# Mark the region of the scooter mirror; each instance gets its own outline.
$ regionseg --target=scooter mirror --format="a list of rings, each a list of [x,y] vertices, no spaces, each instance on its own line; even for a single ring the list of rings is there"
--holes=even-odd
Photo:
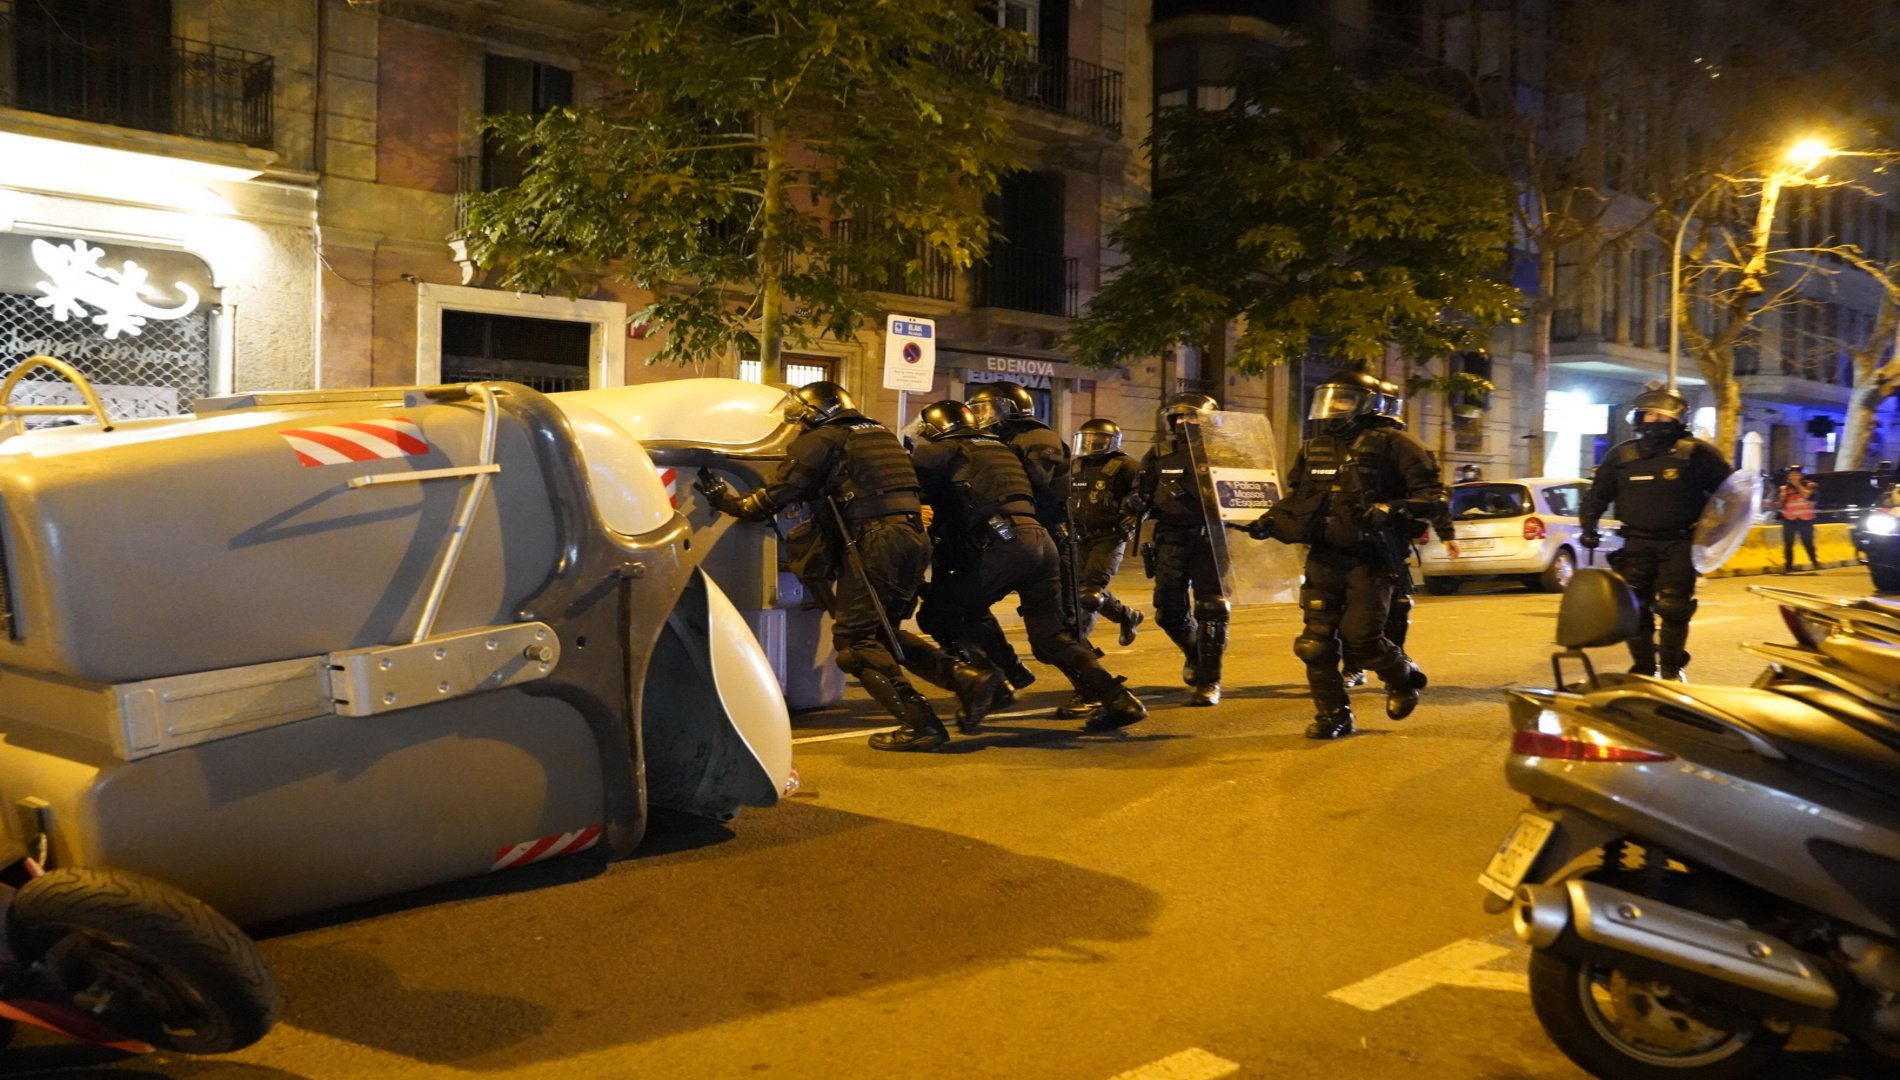
[[[1639,611],[1634,593],[1620,575],[1608,569],[1593,568],[1576,571],[1564,592],[1558,617],[1556,644],[1568,649],[1600,647],[1618,644],[1635,635],[1639,629]]]

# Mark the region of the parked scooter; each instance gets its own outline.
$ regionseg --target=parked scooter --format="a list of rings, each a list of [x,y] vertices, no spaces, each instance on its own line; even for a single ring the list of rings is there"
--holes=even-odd
[[[1772,665],[1752,688],[1688,685],[1641,676],[1595,673],[1583,649],[1620,644],[1636,630],[1636,602],[1622,579],[1608,570],[1578,572],[1562,601],[1553,669],[1559,689],[1508,691],[1513,737],[1506,778],[1532,801],[1481,876],[1489,911],[1511,910],[1515,933],[1534,949],[1530,967],[1531,1004],[1550,1038],[1576,1065],[1605,1080],[1774,1076],[1775,1061],[1796,1025],[1829,1029],[1873,1056],[1900,1058],[1900,636],[1900,603],[1875,599],[1831,600],[1764,586],[1751,590],[1777,600],[1795,643],[1744,645]],[[1566,683],[1565,668],[1581,667],[1581,681]]]
[[[197,1054],[224,1053],[251,1045],[269,1031],[278,1016],[279,998],[274,979],[255,943],[212,908],[162,883],[124,871],[72,867],[43,872],[34,858],[22,858],[0,873],[0,904],[6,934],[0,942],[0,1049],[11,1042],[18,1024],[31,1024],[71,1038],[134,1054],[160,1049]]]

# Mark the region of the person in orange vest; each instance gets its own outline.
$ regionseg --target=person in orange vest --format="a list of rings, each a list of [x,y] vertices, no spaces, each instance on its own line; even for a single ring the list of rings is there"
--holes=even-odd
[[[1793,572],[1794,543],[1798,537],[1805,548],[1812,569],[1819,569],[1814,540],[1814,521],[1816,513],[1815,485],[1806,480],[1799,465],[1787,468],[1778,490],[1780,506],[1779,510],[1784,546],[1784,574]]]

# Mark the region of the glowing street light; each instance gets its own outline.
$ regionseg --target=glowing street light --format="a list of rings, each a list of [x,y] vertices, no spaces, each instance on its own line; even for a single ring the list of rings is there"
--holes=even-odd
[[[1788,166],[1774,171],[1765,179],[1756,224],[1754,253],[1744,273],[1759,274],[1765,264],[1766,250],[1781,187],[1804,176],[1827,158],[1844,153],[1815,138],[1806,138],[1796,142],[1785,153]],[[1698,195],[1680,220],[1672,249],[1670,337],[1668,357],[1668,389],[1673,392],[1677,390],[1683,305],[1681,274],[1682,247],[1688,224],[1704,200],[1712,193],[1725,185],[1726,181],[1719,181]]]

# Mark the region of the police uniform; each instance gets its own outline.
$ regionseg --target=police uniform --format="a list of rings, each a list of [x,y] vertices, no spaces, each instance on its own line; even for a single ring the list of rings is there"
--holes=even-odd
[[[1154,580],[1153,605],[1155,622],[1184,653],[1183,681],[1195,690],[1191,705],[1211,705],[1218,702],[1230,608],[1224,592],[1193,463],[1185,439],[1178,438],[1148,450],[1138,469],[1135,495],[1129,505],[1154,519],[1152,574]]]
[[[1073,531],[1072,538],[1081,635],[1086,639],[1097,614],[1120,626],[1120,644],[1132,644],[1136,628],[1144,618],[1142,611],[1130,608],[1110,592],[1109,585],[1120,567],[1132,529],[1123,505],[1135,488],[1139,469],[1136,462],[1118,449],[1096,454],[1079,454],[1070,460],[1068,514]]]
[[[1427,678],[1385,634],[1393,596],[1401,591],[1410,539],[1424,521],[1445,541],[1452,538],[1447,495],[1435,459],[1425,447],[1399,428],[1377,423],[1371,405],[1380,392],[1379,381],[1363,374],[1331,379],[1316,391],[1314,410],[1325,429],[1304,443],[1288,476],[1288,503],[1310,506],[1313,522],[1300,599],[1304,626],[1293,651],[1304,664],[1318,716],[1305,732],[1310,738],[1330,739],[1352,734],[1354,724],[1340,662],[1347,660],[1379,675],[1387,687],[1387,716],[1400,720],[1414,709]],[[1324,411],[1323,401],[1349,401],[1362,394],[1360,411],[1336,415]]]
[[[1015,593],[1035,658],[1062,670],[1090,700],[1106,703],[1086,725],[1097,730],[1126,726],[1146,717],[1145,706],[1102,668],[1094,652],[1076,639],[1065,626],[1059,593],[1057,549],[1036,515],[1033,492],[1020,460],[1005,444],[958,421],[933,428],[932,415],[969,415],[960,402],[941,402],[924,410],[924,440],[912,451],[925,502],[933,509],[938,540],[930,587],[917,620],[920,628],[969,662],[993,666],[990,608],[1010,593]]]
[[[1065,623],[1073,635],[1081,637],[1073,603],[1074,585],[1064,502],[1069,449],[1050,427],[1033,415],[1034,401],[1023,386],[1007,380],[979,385],[966,402],[976,428],[999,439],[1018,456],[1030,485],[1037,518],[1058,547],[1059,592]],[[983,630],[991,659],[999,666],[1011,686],[1021,689],[1035,682],[1035,674],[1026,667],[999,627],[993,626]],[[1075,699],[1058,711],[1058,715],[1087,715]]]
[[[1606,454],[1581,502],[1579,517],[1586,544],[1594,547],[1597,523],[1612,507],[1624,543],[1608,560],[1637,594],[1641,616],[1640,633],[1628,641],[1634,672],[1679,679],[1690,658],[1686,646],[1698,577],[1692,561],[1692,535],[1697,521],[1710,498],[1734,470],[1714,446],[1690,435],[1680,421],[1653,424],[1639,437],[1618,444]],[[1666,390],[1641,395],[1631,413],[1649,412],[1651,403],[1681,416],[1687,404]]]
[[[746,520],[766,521],[797,504],[811,504],[816,534],[807,534],[800,560],[806,575],[829,579],[828,608],[833,617],[832,635],[839,666],[863,685],[869,695],[925,741],[940,745],[948,736],[932,708],[906,678],[894,652],[886,623],[894,628],[910,615],[930,559],[930,542],[922,524],[919,478],[895,434],[859,412],[836,384],[820,383],[793,392],[802,407],[797,415],[810,426],[793,441],[775,477],[763,487],[740,496],[722,481],[702,482],[700,487],[714,507]],[[812,546],[844,542],[848,537],[837,534],[839,517],[856,550],[862,573],[837,556],[813,550]],[[920,666],[930,665],[935,647],[918,638],[923,655],[905,658]],[[936,659],[948,675],[952,662],[940,655]]]

